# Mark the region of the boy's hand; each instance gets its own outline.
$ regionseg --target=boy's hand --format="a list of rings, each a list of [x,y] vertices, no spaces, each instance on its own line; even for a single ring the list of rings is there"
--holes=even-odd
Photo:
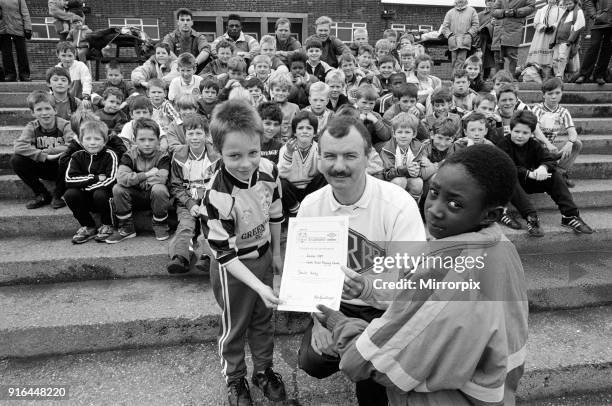
[[[292,138],[285,144],[286,146],[287,151],[289,154],[293,154],[296,151],[297,147],[297,140],[296,138]]]
[[[48,154],[46,158],[47,161],[52,161],[57,160],[60,156],[62,154]]]
[[[408,166],[408,172],[411,177],[418,177],[420,173],[420,164],[417,162],[413,162],[409,165]]]
[[[224,80],[229,76],[228,73],[222,73],[218,75],[215,77],[219,80]]]
[[[149,86],[148,82],[146,81],[141,81],[140,83],[140,87],[141,86],[145,88],[148,88]]]
[[[294,76],[294,85],[297,86],[303,86],[305,84],[304,79],[300,76]]]
[[[319,355],[325,354],[331,356],[337,357],[338,355],[334,348],[334,344],[333,340],[332,333],[323,326],[318,320],[313,320],[313,325],[311,335],[311,346],[314,351]],[[314,314],[318,317],[317,313]]]
[[[327,327],[326,323],[329,318],[332,314],[337,314],[343,317],[344,317],[344,313],[343,315],[340,311],[335,311],[325,306],[320,304],[321,305],[317,305],[317,309],[321,312],[319,313],[313,313],[314,315],[320,323]]]
[[[573,145],[573,144],[568,141],[561,149],[560,151],[561,153],[561,159],[565,159],[569,157],[572,151]]]
[[[153,168],[147,172],[146,173],[147,178],[153,177],[156,176],[159,171],[159,169],[155,167]]]
[[[260,296],[266,307],[275,309],[281,302],[278,297],[275,293],[272,288],[264,284],[257,292],[259,296]]]
[[[107,179],[106,175],[102,174],[99,174],[98,177],[99,181],[103,181]]]
[[[92,104],[90,100],[87,100],[83,99],[81,103],[82,108],[85,110],[92,110]]]
[[[535,177],[535,180],[539,181],[543,181],[551,177],[552,175],[550,174],[545,166],[541,166],[534,170],[533,173]]]
[[[274,274],[279,275],[283,274],[282,273],[283,267],[283,262],[282,258],[280,254],[273,254],[272,263]]]
[[[342,299],[348,300],[358,298],[362,293],[365,285],[364,278],[362,275],[356,272],[345,266],[340,266],[345,275],[343,288]]]
[[[366,119],[370,121],[375,124],[376,123],[379,121],[376,115],[375,115],[371,112],[367,112],[366,115]]]
[[[198,205],[194,205],[189,209],[191,216],[197,218],[199,215],[200,206]]]

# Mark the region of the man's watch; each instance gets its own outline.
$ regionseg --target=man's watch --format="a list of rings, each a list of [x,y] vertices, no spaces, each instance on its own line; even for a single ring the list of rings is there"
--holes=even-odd
[[[83,94],[82,97],[83,100],[88,100],[88,102],[91,98],[89,94]]]

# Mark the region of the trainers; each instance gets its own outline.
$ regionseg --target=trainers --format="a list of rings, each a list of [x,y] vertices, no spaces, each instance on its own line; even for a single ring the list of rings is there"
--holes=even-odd
[[[604,85],[606,84],[606,80],[605,79],[600,77],[601,78],[598,78],[594,81],[599,85]]]
[[[177,255],[167,264],[167,269],[168,273],[173,274],[180,274],[185,273],[189,271],[189,263],[186,259],[182,257]]]
[[[97,229],[94,227],[88,227],[84,226],[80,228],[79,228],[76,233],[72,238],[72,243],[75,244],[81,244],[86,242],[94,238],[97,234]]]
[[[540,226],[538,217],[536,216],[528,216],[527,219],[527,230],[529,235],[535,237],[540,237],[544,236],[544,233]]]
[[[573,188],[575,187],[575,183],[570,179],[566,171],[562,176],[568,188]]]
[[[132,238],[136,236],[135,228],[134,227],[133,220],[130,218],[125,220],[120,220],[119,224],[119,228],[111,235],[104,241],[107,243],[112,244],[120,242],[126,239]]]
[[[50,203],[52,199],[50,195],[46,194],[37,194],[34,198],[26,203],[26,208],[29,209],[36,209],[44,206]]]
[[[195,265],[196,269],[206,275],[210,275],[210,265],[211,261],[209,256],[207,255],[201,255],[199,259],[197,261]]]
[[[281,375],[273,371],[269,366],[264,372],[258,372],[253,374],[252,379],[252,383],[260,389],[261,389],[266,398],[272,401],[282,401],[286,399],[286,390]]]
[[[105,242],[114,232],[114,228],[110,225],[102,225],[98,230],[98,232],[95,238],[96,243],[97,242]]]
[[[154,220],[152,222],[152,226],[155,236],[155,238],[159,241],[163,241],[168,239],[169,238],[169,234],[168,227],[166,221],[162,222],[158,222]]]
[[[53,197],[53,198],[51,201],[51,207],[54,209],[58,209],[62,208],[66,206],[66,202],[60,197]]]
[[[503,214],[499,221],[502,224],[512,229],[518,230],[522,228],[521,224],[517,221],[507,209],[505,209]]]
[[[585,223],[579,216],[562,216],[561,226],[572,229],[574,232],[578,233],[591,234],[594,232],[592,228]]]
[[[228,400],[230,406],[251,406],[253,405],[247,380],[244,378],[240,378],[240,379],[233,381],[228,384]]]

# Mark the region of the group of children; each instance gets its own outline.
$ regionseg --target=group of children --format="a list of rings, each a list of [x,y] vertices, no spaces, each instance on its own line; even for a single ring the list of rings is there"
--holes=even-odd
[[[243,327],[225,331],[224,345],[220,347],[231,398],[244,386],[245,360],[235,355],[252,317],[260,319],[259,328],[270,329],[270,309],[277,300],[271,289],[270,267],[280,270],[280,224],[285,216],[295,216],[305,196],[327,184],[318,168],[320,157],[317,140],[333,115],[347,115],[363,122],[373,140],[367,173],[399,185],[423,207],[433,177],[448,156],[477,144],[495,145],[511,158],[519,175],[510,201],[526,220],[530,236],[544,235],[528,194],[547,192],[558,205],[562,215],[561,224],[581,234],[594,232],[581,218],[568,188],[573,185],[567,174],[582,147],[569,113],[560,103],[564,83],[553,77],[541,86],[545,101],[530,108],[520,101],[512,76],[503,71],[497,73],[491,90],[483,81],[480,58],[472,56],[453,72],[450,85],[431,75],[432,59],[425,54],[416,55],[408,40],[395,58],[387,38],[372,51],[366,36],[354,54],[341,54],[335,69],[320,61],[321,42],[313,39],[305,44],[306,52],[292,52],[286,64],[274,60],[274,43],[262,38],[262,54],[251,59],[252,74],[245,60],[233,55],[234,45],[224,40],[217,43],[217,58],[197,76],[194,56],[183,53],[176,58],[176,75],[138,80],[138,88],[123,79],[120,66],[113,62],[106,66],[106,81],[94,88],[70,43],[59,43],[57,51],[60,64],[47,70],[46,80],[50,91],[33,91],[26,100],[34,118],[16,141],[11,163],[15,172],[36,194],[25,206],[31,210],[50,203],[54,209],[68,205],[80,225],[71,242],[78,244],[92,240],[113,244],[136,236],[133,211],[150,210],[156,240],[169,239],[168,214],[174,204],[179,223],[169,248],[168,273],[187,273],[194,241],[202,232],[206,252],[211,253],[211,280],[224,317]],[[268,334],[253,335],[248,338],[260,352],[253,351],[255,370],[252,382],[272,400],[286,397],[281,377],[271,369],[272,342]],[[522,226],[507,209],[499,221],[515,229]],[[40,179],[56,181],[54,192],[48,191]],[[227,295],[244,299],[229,309]],[[460,203],[450,201],[448,211],[453,212]],[[90,214],[99,213],[99,222]]]

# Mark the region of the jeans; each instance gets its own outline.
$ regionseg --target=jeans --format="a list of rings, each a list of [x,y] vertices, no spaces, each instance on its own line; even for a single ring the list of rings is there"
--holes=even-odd
[[[612,26],[611,28],[595,29],[591,29],[591,43],[586,53],[580,69],[580,76],[583,76],[588,79],[592,74],[594,79],[605,78],[609,62],[612,55]]]
[[[19,75],[21,79],[29,78],[30,74],[30,70],[26,46],[26,41],[23,36],[19,36],[7,34],[2,34],[0,37],[0,49],[2,53],[2,58],[5,75],[7,80],[15,80],[17,76],[12,50],[14,41],[17,60]]]

